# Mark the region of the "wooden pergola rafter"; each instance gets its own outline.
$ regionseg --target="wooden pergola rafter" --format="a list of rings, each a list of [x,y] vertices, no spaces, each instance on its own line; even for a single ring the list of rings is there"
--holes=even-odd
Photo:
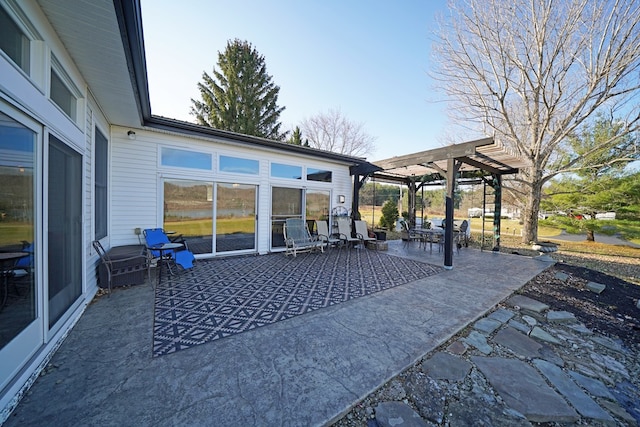
[[[358,191],[366,177],[372,177],[379,181],[397,183],[405,185],[409,188],[409,219],[411,224],[415,226],[415,207],[416,191],[425,185],[446,185],[445,216],[445,253],[444,266],[448,269],[452,268],[453,250],[453,200],[456,183],[486,182],[494,188],[496,196],[494,210],[494,232],[495,250],[499,249],[500,231],[501,195],[502,176],[516,173],[528,165],[523,159],[491,138],[476,140],[373,162],[376,167],[371,169],[362,180],[358,180]],[[357,201],[353,210],[357,213]]]

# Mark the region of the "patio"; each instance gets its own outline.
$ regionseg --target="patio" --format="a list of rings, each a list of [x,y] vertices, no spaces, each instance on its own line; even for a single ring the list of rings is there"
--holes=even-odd
[[[548,265],[526,257],[466,249],[455,255],[456,269],[442,271],[443,255],[422,250],[416,245],[391,240],[387,254],[358,249],[297,257],[298,270],[308,266],[297,278],[270,280],[292,269],[291,259],[279,254],[249,258],[245,257],[225,258],[199,262],[197,268],[223,261],[229,263],[226,270],[219,268],[205,274],[198,270],[181,275],[170,288],[161,283],[156,292],[148,284],[114,291],[111,297],[99,298],[90,305],[6,425],[264,425],[325,425],[343,414],[350,406],[426,354],[507,297]],[[328,286],[344,283],[344,272],[330,273],[349,255],[351,263],[364,262],[352,280],[364,286],[360,294],[340,300],[329,298],[326,304],[315,305],[305,296],[302,311],[291,316],[278,314],[269,322],[195,345],[154,354],[154,300],[157,327],[159,296],[171,288],[172,294],[211,275],[237,285],[237,277],[254,277],[244,285],[251,286],[262,280],[280,289],[291,283],[303,283],[303,277],[329,277]],[[403,279],[391,284],[384,272],[394,271]],[[256,259],[263,265],[253,271],[250,267]],[[373,265],[374,274],[361,275]],[[258,311],[247,317],[255,321]]]

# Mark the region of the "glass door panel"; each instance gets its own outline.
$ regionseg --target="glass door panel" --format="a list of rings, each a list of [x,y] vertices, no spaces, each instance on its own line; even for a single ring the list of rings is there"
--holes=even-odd
[[[49,144],[48,209],[48,279],[49,301],[49,328],[54,325],[82,294],[82,158],[80,154],[68,147],[54,136],[50,136]]]
[[[189,249],[195,254],[208,254],[213,252],[212,241],[213,231],[213,185],[207,182],[183,180],[164,180],[164,218],[163,227],[165,231],[180,234],[185,238]]]
[[[216,253],[244,250],[253,250],[256,246],[256,204],[257,186],[248,184],[226,183],[217,183],[216,188]]]
[[[35,225],[36,183],[41,177],[36,165],[36,143],[39,135],[33,130],[38,128],[36,123],[31,124],[32,128],[26,126],[0,111],[0,195],[0,361],[0,389],[2,389],[43,341],[43,321],[39,319],[36,304],[39,300],[35,269]]]
[[[306,219],[309,229],[312,234],[317,234],[315,227],[315,220],[322,220],[326,221],[329,219],[330,203],[330,192],[321,190],[306,190],[305,197],[306,215]]]
[[[302,218],[302,202],[303,190],[301,189],[280,187],[272,187],[272,194],[271,221],[271,248],[281,248],[285,247],[283,231],[285,220],[288,218]]]

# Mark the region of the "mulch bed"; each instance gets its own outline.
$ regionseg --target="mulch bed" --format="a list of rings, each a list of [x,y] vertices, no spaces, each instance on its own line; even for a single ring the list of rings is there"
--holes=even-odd
[[[533,278],[517,292],[548,304],[554,310],[564,310],[574,313],[577,319],[584,323],[588,328],[614,338],[619,338],[628,346],[632,347],[640,343],[640,310],[637,306],[640,295],[640,286],[611,275],[587,268],[563,263],[558,263]],[[586,284],[590,281],[600,283],[607,287],[600,295],[587,289]],[[558,272],[565,272],[569,277],[565,282],[555,277]]]

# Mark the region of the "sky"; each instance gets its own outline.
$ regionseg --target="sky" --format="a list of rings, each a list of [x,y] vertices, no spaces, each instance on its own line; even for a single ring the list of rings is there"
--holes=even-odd
[[[218,60],[218,53],[224,51],[228,40],[238,39],[250,42],[265,59],[268,74],[280,89],[277,105],[286,107],[280,117],[284,130],[291,130],[305,119],[337,109],[350,121],[361,124],[365,132],[375,138],[376,151],[366,157],[373,161],[440,147],[448,143],[450,124],[446,114],[445,97],[436,90],[428,75],[430,69],[432,34],[437,14],[446,13],[446,0],[411,0],[400,2],[373,0],[306,0],[243,0],[229,1],[207,0],[142,0],[143,26],[152,114],[187,121],[195,120],[189,113],[192,99],[199,99],[197,85],[206,71],[210,76]]]

